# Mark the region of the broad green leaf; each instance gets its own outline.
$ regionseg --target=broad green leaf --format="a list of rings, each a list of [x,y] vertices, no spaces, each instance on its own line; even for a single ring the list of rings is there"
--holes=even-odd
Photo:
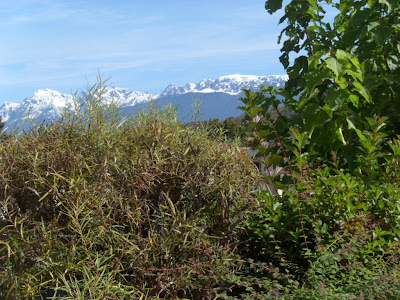
[[[329,118],[332,118],[333,114],[333,110],[332,109],[329,105],[325,105],[325,106],[321,108],[328,114]]]
[[[339,61],[339,59],[344,61],[348,61],[350,56],[350,54],[340,49],[339,48],[336,52],[336,57]]]
[[[324,53],[320,52],[315,54],[309,58],[308,59],[308,65],[310,70],[313,69],[315,69],[319,63],[321,58],[324,55],[322,54]]]
[[[368,140],[364,135],[361,130],[360,130],[356,128],[355,129],[355,130],[361,141],[367,142],[366,141]]]
[[[356,72],[352,70],[346,70],[346,73],[350,75],[354,80],[363,81],[363,74],[360,72]]]
[[[348,84],[345,78],[343,77],[338,77],[335,79],[335,83],[339,85],[340,89],[344,90],[347,89],[348,85]]]
[[[338,68],[338,64],[337,60],[333,57],[329,57],[325,59],[326,64],[327,68],[328,68],[333,71],[334,75],[337,77],[339,75]]]
[[[361,22],[366,21],[371,13],[371,9],[367,8],[361,10],[360,9],[355,13],[351,19],[351,22],[353,26],[358,26]]]
[[[250,110],[251,116],[255,116],[260,112],[263,110],[259,107],[255,106],[253,108],[252,106]]]
[[[340,1],[339,8],[338,6],[339,10],[343,13],[346,13],[352,6],[353,3],[352,3],[348,1]]]
[[[306,85],[308,92],[307,94],[309,95],[314,89],[317,85],[321,84],[324,80],[329,79],[330,77],[329,71],[325,69],[320,70],[318,69],[314,70],[309,72],[305,75]]]
[[[348,101],[351,94],[347,89],[343,89],[339,90],[330,89],[329,94],[326,100],[333,111],[336,111],[341,109],[343,105],[345,105]]]
[[[268,12],[268,13],[272,14],[278,10],[282,8],[282,4],[283,0],[267,0],[265,3],[265,8]]]
[[[377,43],[381,45],[384,44],[391,34],[392,30],[393,29],[389,26],[385,25],[382,25],[375,27],[371,30],[370,30],[373,35],[374,39]]]
[[[312,132],[315,127],[318,126],[322,125],[331,117],[327,111],[326,111],[318,105],[314,103],[308,105],[307,106],[304,113],[304,120],[305,130],[309,132]],[[329,107],[328,105],[325,106]]]
[[[367,29],[369,31],[370,31],[379,26],[381,24],[378,22],[372,22],[368,24]]]
[[[381,81],[379,77],[372,73],[367,73],[365,76],[365,77],[363,82],[367,89],[371,90],[372,89],[375,87],[380,85],[382,81]]]
[[[394,55],[390,55],[387,60],[387,62],[388,66],[391,71],[394,71],[399,68],[400,62],[400,61],[399,57]]]
[[[358,59],[355,55],[349,55],[349,58],[352,63],[361,74],[362,72],[362,68],[360,63]]]
[[[263,139],[269,135],[270,133],[270,131],[262,130],[258,130],[259,137],[262,139]]]
[[[357,95],[351,94],[349,97],[350,100],[357,109],[358,107],[359,101],[359,97]]]
[[[348,128],[351,129],[356,129],[355,125],[354,124],[352,119],[350,118],[346,118],[346,120],[348,124]]]
[[[360,82],[354,81],[353,84],[354,86],[361,95],[369,102],[371,101],[371,98],[369,94],[365,88]]]

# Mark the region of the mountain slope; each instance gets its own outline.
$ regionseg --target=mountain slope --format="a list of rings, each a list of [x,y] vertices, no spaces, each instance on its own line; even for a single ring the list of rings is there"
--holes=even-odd
[[[33,95],[18,103],[14,102],[7,102],[0,107],[0,115],[8,128],[12,128],[21,125],[21,122],[26,121],[29,123],[29,119],[35,119],[35,124],[39,124],[45,120],[54,120],[60,117],[64,110],[73,106],[73,99],[72,95],[63,94],[57,91],[49,89],[42,89],[44,90],[39,90],[33,93]]]
[[[185,118],[184,121],[191,121],[194,99],[201,102],[199,119],[203,120],[207,120],[211,118],[217,118],[224,119],[228,117],[237,116],[243,112],[235,108],[242,104],[239,99],[242,95],[241,89],[247,89],[258,90],[262,85],[269,86],[281,87],[287,79],[287,75],[274,75],[266,76],[244,75],[235,74],[220,77],[214,80],[210,79],[203,80],[198,83],[189,83],[184,86],[178,86],[170,85],[164,90],[156,94],[134,91],[125,88],[109,87],[105,87],[103,97],[106,102],[116,101],[122,107],[121,111],[124,115],[135,114],[138,110],[147,106],[150,99],[163,106],[169,104],[177,106],[180,118]],[[25,128],[42,123],[43,121],[50,122],[59,118],[65,109],[72,109],[74,101],[72,95],[63,94],[57,91],[46,89],[36,91],[33,95],[18,103],[14,103],[7,102],[0,107],[0,114],[9,130],[21,125],[21,122],[25,122],[23,126]]]

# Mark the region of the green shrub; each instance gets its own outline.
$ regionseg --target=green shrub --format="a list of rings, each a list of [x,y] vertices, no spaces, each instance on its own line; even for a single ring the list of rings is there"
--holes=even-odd
[[[293,148],[284,152],[301,153],[301,156],[295,156],[288,161],[289,167],[276,177],[267,176],[275,185],[283,190],[282,196],[274,196],[268,191],[259,191],[258,210],[254,210],[254,216],[246,221],[247,226],[246,233],[241,237],[244,242],[241,252],[242,259],[251,259],[246,272],[238,277],[238,281],[245,285],[253,281],[248,287],[248,293],[256,299],[274,298],[278,295],[286,299],[352,299],[356,297],[376,299],[395,299],[399,298],[400,278],[399,260],[400,256],[400,139],[394,139],[387,143],[382,143],[385,118],[369,119],[370,128],[361,133],[363,146],[356,158],[363,163],[353,172],[342,169],[333,161],[330,165],[317,165],[308,159],[308,153],[302,153],[301,137],[295,134],[292,142]]]
[[[242,238],[245,243],[241,253],[243,259],[247,258],[251,261],[238,275],[237,280],[248,287],[242,298],[247,299],[283,298],[292,299],[398,299],[400,287],[400,193],[399,78],[399,26],[400,6],[398,1],[391,0],[383,1],[355,0],[325,1],[293,0],[287,2],[280,23],[287,23],[279,38],[283,39],[280,59],[289,76],[288,82],[280,89],[263,87],[260,92],[244,91],[243,105],[247,120],[254,132],[254,150],[269,169],[281,170],[277,175],[270,171],[266,176],[267,181],[283,191],[282,196],[273,196],[267,191],[259,192],[258,209],[251,219],[245,221],[247,228]],[[265,7],[270,14],[282,9],[283,0],[267,0]],[[330,11],[338,13],[333,23],[325,19],[325,9],[331,5]],[[292,119],[282,115],[278,109],[283,105],[295,114]],[[275,117],[272,117],[271,110],[276,110]]]
[[[118,299],[171,298],[212,299],[217,292],[229,289],[237,255],[234,250],[240,231],[239,226],[248,213],[254,188],[257,183],[257,171],[248,156],[235,145],[208,138],[208,133],[195,127],[187,127],[177,120],[174,109],[160,110],[154,107],[131,118],[121,118],[114,103],[105,105],[102,101],[103,88],[101,83],[89,88],[82,100],[77,100],[74,113],[51,125],[33,129],[29,134],[9,136],[0,146],[0,297],[10,299],[36,299],[41,295],[60,297],[64,299]]]

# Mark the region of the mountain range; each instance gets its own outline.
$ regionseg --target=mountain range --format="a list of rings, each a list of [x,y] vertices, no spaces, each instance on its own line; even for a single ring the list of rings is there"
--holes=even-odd
[[[201,102],[199,120],[206,120],[213,118],[225,119],[229,117],[236,117],[244,112],[236,108],[244,103],[238,99],[243,96],[242,89],[258,90],[262,86],[269,86],[282,87],[288,79],[287,75],[275,75],[263,76],[234,74],[220,77],[216,79],[205,79],[196,84],[188,83],[184,86],[169,85],[162,91],[156,94],[151,94],[146,92],[132,91],[126,88],[110,87],[105,88],[103,96],[106,102],[117,101],[121,107],[121,111],[123,115],[135,114],[139,110],[145,108],[151,100],[162,106],[172,104],[178,108],[178,116],[188,122],[191,121],[194,100]],[[5,102],[0,108],[0,115],[9,131],[23,123],[25,128],[33,125],[57,120],[65,109],[71,109],[73,105],[73,96],[49,89],[42,89],[35,92],[21,102]]]

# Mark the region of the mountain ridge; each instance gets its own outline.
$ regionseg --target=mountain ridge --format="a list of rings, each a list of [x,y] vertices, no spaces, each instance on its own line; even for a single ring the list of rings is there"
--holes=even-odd
[[[106,102],[115,101],[119,104],[126,115],[135,113],[151,100],[158,102],[163,105],[170,104],[179,106],[181,116],[185,116],[189,113],[193,102],[189,99],[198,98],[202,99],[201,110],[206,112],[202,118],[204,119],[216,117],[222,119],[228,114],[233,114],[230,116],[236,116],[241,112],[235,108],[241,104],[239,98],[242,94],[242,89],[247,89],[258,90],[262,85],[280,87],[288,80],[288,75],[271,75],[265,76],[232,74],[219,77],[216,79],[204,79],[196,84],[190,82],[183,86],[179,86],[170,84],[163,91],[153,94],[147,92],[133,91],[127,88],[113,87],[105,87],[103,97]],[[10,129],[14,128],[26,120],[34,118],[32,125],[38,124],[44,121],[53,121],[60,117],[64,109],[72,109],[74,99],[72,95],[61,93],[55,90],[45,88],[37,90],[30,96],[19,102],[5,102],[0,108],[0,115],[8,128]]]

